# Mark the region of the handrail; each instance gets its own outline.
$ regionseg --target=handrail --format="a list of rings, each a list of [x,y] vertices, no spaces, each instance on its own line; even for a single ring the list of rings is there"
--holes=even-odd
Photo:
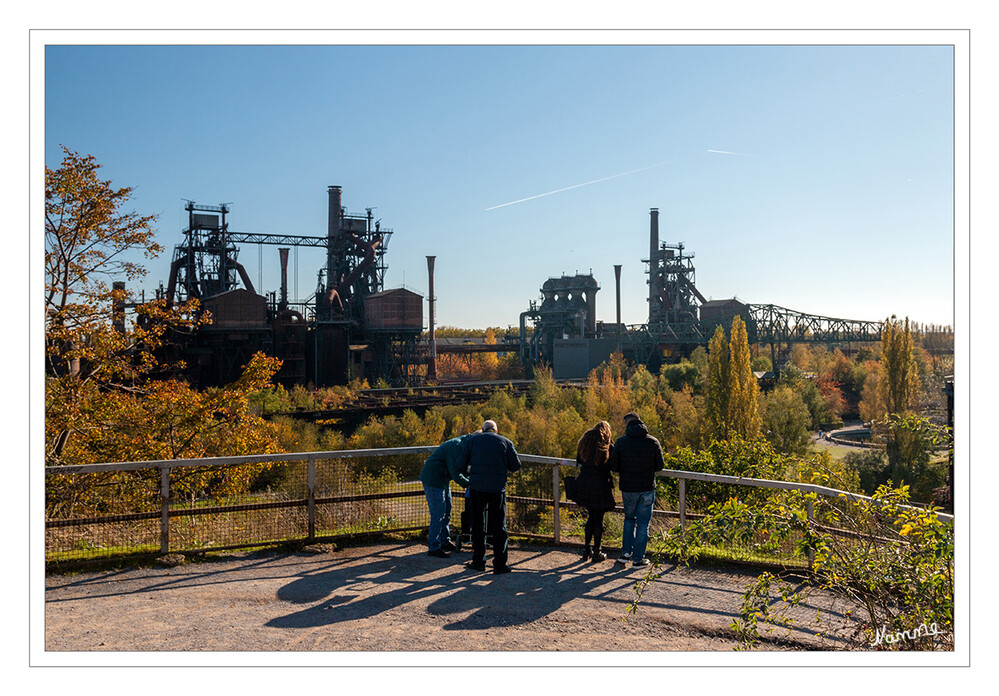
[[[395,448],[384,448],[248,455],[229,457],[139,461],[83,465],[45,466],[46,475],[127,471],[158,468],[164,471],[176,468],[199,466],[228,466],[255,463],[297,461],[314,462],[318,460],[330,459],[431,453],[437,446],[429,445]],[[873,501],[871,497],[834,488],[812,484],[667,469],[657,472],[655,476],[716,483],[801,491],[831,497],[842,497],[852,502]],[[532,454],[518,454],[522,462],[560,466],[577,467],[575,460]],[[954,515],[936,511],[936,516],[943,521],[953,522]],[[903,509],[922,510],[915,506],[902,505]]]
[[[726,475],[665,469],[655,473],[657,477],[663,477],[738,485],[810,492],[829,497],[844,497],[851,502],[874,501],[872,497],[834,488],[813,484],[742,477]],[[519,455],[521,460],[544,464],[557,464],[561,466],[576,466],[576,461],[536,455]],[[937,518],[953,523],[954,515],[936,511]],[[903,509],[920,510],[924,509],[916,506],[902,505]]]
[[[242,464],[346,458],[378,456],[389,454],[416,454],[432,452],[437,446],[413,446],[413,447],[352,450],[341,450],[293,453],[279,453],[222,457],[137,461],[80,465],[46,466],[45,475],[54,474],[96,473],[112,471],[128,471],[157,468],[164,469],[199,466],[229,466]]]

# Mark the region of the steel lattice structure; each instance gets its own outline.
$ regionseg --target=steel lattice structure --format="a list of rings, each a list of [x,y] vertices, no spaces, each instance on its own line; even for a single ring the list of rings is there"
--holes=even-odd
[[[758,343],[790,343],[794,342],[833,343],[874,342],[880,341],[882,323],[878,322],[841,319],[807,314],[770,304],[756,305],[748,305],[751,319],[755,330],[755,336],[752,340]]]

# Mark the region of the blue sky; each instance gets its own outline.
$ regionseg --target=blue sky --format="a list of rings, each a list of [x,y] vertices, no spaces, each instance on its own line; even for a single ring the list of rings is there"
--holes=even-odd
[[[207,204],[231,203],[230,228],[239,232],[325,234],[328,185],[340,185],[349,212],[368,209],[392,230],[386,284],[427,292],[426,255],[436,255],[437,325],[513,327],[548,277],[592,271],[602,288],[597,297],[598,320],[614,322],[614,264],[622,264],[622,314],[627,324],[646,321],[649,208],[659,208],[661,241],[682,242],[695,257],[697,287],[706,298],[773,304],[825,316],[878,321],[891,313],[928,323],[953,324],[953,51],[947,46],[49,46],[45,53],[45,160],[58,167],[62,146],[97,157],[116,186],[134,186],[133,209],[156,216],[159,240],[172,251],[186,223],[184,198]],[[278,289],[278,248],[246,245],[239,257],[259,291]],[[303,299],[314,291],[321,255],[301,249],[290,279],[291,293]],[[170,251],[148,265],[147,292],[167,281]]]

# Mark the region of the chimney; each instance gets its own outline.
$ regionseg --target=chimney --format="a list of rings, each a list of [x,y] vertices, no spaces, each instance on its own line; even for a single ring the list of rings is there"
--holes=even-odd
[[[125,282],[115,280],[112,284],[112,326],[115,331],[122,334],[125,332],[125,292],[126,286]]]
[[[287,309],[288,301],[288,294],[287,277],[289,248],[279,248],[280,263],[281,271],[281,281],[280,290],[279,309],[283,311]]]
[[[658,269],[658,264],[657,253],[659,245],[659,232],[658,217],[659,213],[657,208],[650,208],[650,272]]]
[[[329,199],[328,226],[328,237],[331,239],[338,234],[340,226],[340,221],[342,206],[342,192],[340,186],[328,186]]]
[[[620,287],[621,265],[614,265],[616,293],[616,321],[618,333],[618,337],[620,340],[622,331],[621,326],[621,294]]]
[[[657,304],[659,296],[659,260],[658,255],[659,241],[658,208],[650,208],[650,245],[649,268],[649,320],[650,324],[654,322],[654,317],[658,316],[657,311]]]
[[[332,275],[334,266],[333,257],[336,249],[335,238],[339,235],[341,222],[342,200],[341,186],[328,186],[328,214],[327,259],[327,273]],[[328,276],[327,281],[328,288],[333,286],[335,279]]]
[[[429,302],[429,357],[427,378],[435,381],[437,376],[436,367],[435,319],[434,273],[435,256],[428,256],[427,257],[429,280],[428,300]]]

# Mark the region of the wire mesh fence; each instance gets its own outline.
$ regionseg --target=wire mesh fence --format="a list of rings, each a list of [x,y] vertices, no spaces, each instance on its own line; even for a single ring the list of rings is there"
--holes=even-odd
[[[340,538],[374,533],[426,530],[430,519],[419,474],[431,446],[376,450],[322,452],[46,468],[46,561],[52,563],[109,558],[124,555],[203,551]],[[804,492],[818,492],[825,496],[815,511],[815,523],[835,533],[857,534],[836,529],[850,502],[840,492],[815,486],[667,470],[660,475],[650,533],[652,540],[670,529],[702,516],[713,503],[735,497],[747,502],[760,502],[769,496],[799,496]],[[520,455],[524,466],[509,478],[507,492],[507,527],[511,536],[551,539],[554,543],[582,543],[587,510],[565,499],[564,479],[575,472],[575,462],[536,455]],[[805,565],[808,561],[795,553],[796,539],[790,538],[776,548],[760,535],[715,549],[730,559]],[[619,546],[624,522],[619,492],[615,492],[619,506],[604,516],[603,546],[612,549]],[[453,487],[452,527],[459,528],[466,501],[460,488]]]

